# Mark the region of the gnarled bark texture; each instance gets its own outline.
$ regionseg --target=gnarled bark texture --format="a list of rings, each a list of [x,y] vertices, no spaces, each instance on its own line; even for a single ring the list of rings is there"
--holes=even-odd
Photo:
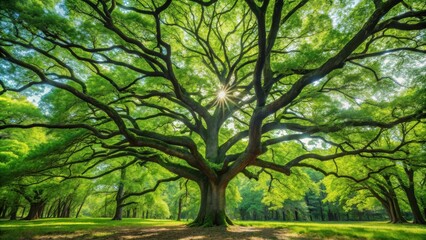
[[[120,181],[116,197],[116,210],[113,218],[111,219],[114,220],[122,220],[123,203],[124,191],[124,181],[126,178],[126,169],[122,167],[121,172]]]
[[[196,218],[189,226],[202,226],[206,227],[215,226],[220,226],[233,225],[232,221],[228,217],[225,210],[226,204],[226,188],[228,183],[224,183],[218,184],[214,182],[210,181],[203,181],[199,184],[201,195],[201,201],[200,208],[198,214]]]

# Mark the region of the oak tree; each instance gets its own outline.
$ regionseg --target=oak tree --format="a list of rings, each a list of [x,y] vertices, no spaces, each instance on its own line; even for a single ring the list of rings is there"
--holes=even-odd
[[[338,1],[302,0],[298,1],[270,0],[259,1],[177,0],[150,1],[128,0],[28,0],[4,1],[0,5],[0,94],[14,92],[31,98],[44,114],[46,120],[23,123],[0,119],[0,129],[19,128],[83,129],[93,154],[89,160],[95,165],[122,155],[157,164],[177,175],[196,182],[200,189],[200,208],[193,225],[224,225],[233,223],[226,215],[226,189],[230,181],[240,173],[252,178],[264,168],[290,176],[296,167],[309,167],[308,161],[326,162],[349,156],[383,157],[401,153],[401,149],[412,144],[421,144],[421,140],[400,138],[390,146],[376,145],[403,123],[414,122],[422,125],[426,116],[424,79],[426,10],[422,0],[385,0]],[[84,161],[76,161],[65,164],[74,166]]]

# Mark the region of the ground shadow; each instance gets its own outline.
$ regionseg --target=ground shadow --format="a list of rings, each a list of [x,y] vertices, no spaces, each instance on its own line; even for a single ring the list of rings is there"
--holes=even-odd
[[[95,239],[120,240],[125,239],[147,239],[170,240],[180,239],[181,240],[214,239],[228,240],[235,239],[243,240],[246,239],[256,240],[271,239],[296,239],[300,240],[305,239],[313,239],[291,232],[287,229],[279,228],[262,228],[248,227],[232,226],[227,228],[223,227],[202,228],[198,227],[174,226],[169,226],[167,227],[154,227],[142,228],[130,227],[128,228],[98,229],[90,231],[82,231],[71,233],[57,234],[59,233],[48,233],[31,238],[34,239],[49,239],[53,240],[68,239],[78,240]]]

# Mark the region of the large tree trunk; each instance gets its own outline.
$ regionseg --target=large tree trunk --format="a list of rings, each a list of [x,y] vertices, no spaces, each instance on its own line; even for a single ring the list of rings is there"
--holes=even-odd
[[[418,202],[415,196],[414,189],[409,187],[410,188],[404,189],[407,196],[408,201],[413,215],[413,223],[418,224],[426,224],[426,222],[423,216],[419,207]]]
[[[120,181],[116,197],[116,209],[114,217],[113,216],[112,220],[122,220],[123,203],[124,189],[124,181],[126,178],[126,169],[124,168],[121,169],[121,174]]]
[[[407,176],[408,180],[408,186],[405,184],[399,176],[397,178],[399,182],[407,197],[409,205],[411,209],[413,216],[413,223],[418,224],[426,224],[426,222],[423,216],[419,207],[417,199],[415,195],[414,180],[414,170],[408,167],[409,166],[404,166],[404,170]]]
[[[117,204],[114,216],[112,219],[113,220],[122,220],[122,215],[123,209],[121,201],[117,201]]]
[[[215,226],[225,226],[233,224],[231,220],[227,217],[225,210],[226,202],[225,193],[226,195],[226,188],[228,183],[217,184],[213,182],[203,182],[199,184],[201,195],[201,202],[199,211],[197,216],[193,223],[190,224],[190,226],[202,226],[206,227]]]
[[[40,201],[38,202],[34,202],[30,203],[30,209],[27,216],[24,218],[22,219],[25,220],[32,220],[41,218],[41,214],[43,210],[45,203],[45,201]]]
[[[391,207],[391,213],[393,214],[393,218],[392,223],[403,223],[407,222],[403,216],[401,211],[400,206],[398,201],[397,196],[393,188],[393,186],[389,176],[384,176],[385,179],[388,185],[388,191],[389,195],[387,197]]]
[[[375,191],[371,188],[369,188],[370,191],[377,200],[379,200],[379,201],[385,210],[390,220],[389,222],[392,223],[395,221],[395,217],[394,210],[393,210],[390,202],[389,202],[387,197],[383,197],[381,196]]]

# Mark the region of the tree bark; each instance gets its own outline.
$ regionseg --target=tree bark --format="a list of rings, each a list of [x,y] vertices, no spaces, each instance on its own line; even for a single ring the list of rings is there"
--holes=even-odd
[[[137,208],[135,207],[131,209],[133,210],[132,213],[132,218],[136,218],[137,216]]]
[[[86,200],[89,195],[89,193],[87,193],[83,199],[83,200],[79,206],[79,207],[76,214],[75,218],[79,218],[78,217],[84,204]]]
[[[0,217],[1,219],[3,215],[3,211],[6,207],[5,203],[4,202],[3,200],[1,203],[0,201]]]
[[[178,200],[178,208],[177,217],[177,221],[181,221],[182,205],[183,200],[182,202],[182,200],[183,196],[180,196]]]
[[[397,180],[398,180],[407,197],[410,208],[413,215],[413,223],[416,224],[426,224],[426,222],[421,212],[417,199],[415,195],[414,180],[414,170],[405,165],[404,166],[404,170],[408,179],[408,185],[405,184],[399,176],[397,176]]]
[[[423,216],[419,207],[417,199],[414,192],[414,188],[407,188],[409,189],[404,189],[407,196],[408,201],[413,215],[413,223],[416,224],[426,224],[426,222]]]
[[[30,209],[27,216],[24,218],[22,219],[25,220],[33,220],[41,218],[41,214],[43,210],[44,204],[45,206],[45,201],[37,201],[39,202],[34,202],[30,203]]]
[[[1,215],[0,218],[6,218],[6,214],[8,209],[8,207],[5,203],[4,205],[4,209],[3,207],[2,212],[0,212]]]
[[[295,214],[294,219],[295,221],[299,221],[299,217],[298,208],[295,208],[294,213]]]
[[[56,210],[57,214],[56,217],[59,218],[60,216],[61,208],[62,204],[61,203],[61,199],[59,199],[58,201],[57,212]]]
[[[309,198],[307,194],[305,196],[305,201],[308,208],[308,212],[310,221],[314,220],[313,219],[312,212],[312,207],[311,209]]]
[[[21,215],[21,218],[23,218],[26,208],[24,205]]]
[[[210,181],[204,181],[199,184],[201,195],[201,202],[199,211],[197,216],[195,220],[189,226],[201,226],[205,227],[216,226],[222,226],[233,225],[232,221],[227,217],[225,210],[226,202],[226,198],[225,198],[227,183],[218,184],[214,182]]]
[[[17,218],[17,214],[19,206],[16,202],[15,204],[12,205],[10,213],[10,220],[16,220]]]
[[[401,211],[400,206],[398,201],[397,196],[393,188],[393,186],[389,176],[384,176],[384,180],[385,178],[387,185],[388,183],[387,189],[388,187],[388,194],[387,198],[390,204],[391,208],[391,213],[393,213],[393,215],[394,219],[393,219],[392,223],[403,223],[407,222],[403,216]]]
[[[116,208],[114,216],[112,219],[113,220],[122,220],[123,203],[124,189],[124,182],[123,182],[126,178],[126,169],[124,168],[121,169],[121,174],[120,181],[116,197]]]

